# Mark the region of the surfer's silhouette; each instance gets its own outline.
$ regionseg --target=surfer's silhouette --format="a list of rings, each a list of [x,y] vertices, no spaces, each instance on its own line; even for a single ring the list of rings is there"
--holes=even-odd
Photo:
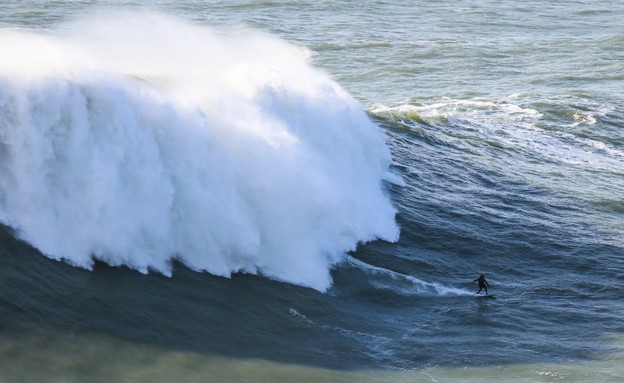
[[[479,294],[483,288],[485,291],[486,295],[488,295],[487,287],[489,287],[489,283],[486,280],[484,275],[480,275],[478,278],[473,281],[473,283],[478,281],[479,289],[476,293],[477,294]]]

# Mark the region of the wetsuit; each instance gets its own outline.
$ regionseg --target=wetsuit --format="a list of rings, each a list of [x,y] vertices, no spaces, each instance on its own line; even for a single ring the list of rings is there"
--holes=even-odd
[[[478,281],[479,289],[477,292],[478,295],[480,293],[482,289],[484,289],[486,294],[488,294],[487,287],[489,287],[489,285],[484,276],[482,274],[481,276],[473,281],[473,283]]]

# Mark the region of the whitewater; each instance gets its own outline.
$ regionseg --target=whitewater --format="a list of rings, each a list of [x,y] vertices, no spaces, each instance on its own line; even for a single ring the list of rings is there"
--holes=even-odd
[[[216,30],[159,14],[134,15],[119,14],[66,23],[48,33],[11,29],[0,29],[0,201],[0,221],[46,255],[89,270],[95,259],[117,266],[124,265],[145,273],[151,270],[171,276],[173,259],[189,267],[221,276],[242,272],[262,275],[324,291],[331,285],[330,269],[359,244],[376,239],[396,241],[400,232],[394,218],[396,212],[383,185],[389,181],[400,185],[401,179],[389,171],[391,157],[382,132],[364,113],[363,107],[322,71],[310,65],[311,52],[262,33],[239,30]]]

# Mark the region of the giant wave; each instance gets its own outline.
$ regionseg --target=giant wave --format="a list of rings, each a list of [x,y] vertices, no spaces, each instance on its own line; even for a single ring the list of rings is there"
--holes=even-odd
[[[259,274],[282,281],[324,290],[331,286],[330,268],[360,243],[376,239],[395,241],[399,234],[393,206],[383,186],[383,180],[400,181],[388,171],[391,159],[382,131],[368,119],[361,106],[326,74],[310,65],[309,52],[273,37],[249,31],[217,31],[161,15],[117,16],[67,24],[55,31],[0,30],[0,220],[47,256],[90,269],[95,259],[145,272],[152,270],[171,276],[174,258],[191,268],[226,277],[238,272]]]

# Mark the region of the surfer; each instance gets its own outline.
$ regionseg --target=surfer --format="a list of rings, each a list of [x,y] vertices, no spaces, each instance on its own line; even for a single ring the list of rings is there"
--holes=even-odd
[[[486,295],[488,295],[487,287],[489,287],[489,283],[486,280],[484,275],[480,275],[478,278],[473,281],[473,283],[478,281],[479,289],[476,294],[479,294],[483,288],[485,291]]]

